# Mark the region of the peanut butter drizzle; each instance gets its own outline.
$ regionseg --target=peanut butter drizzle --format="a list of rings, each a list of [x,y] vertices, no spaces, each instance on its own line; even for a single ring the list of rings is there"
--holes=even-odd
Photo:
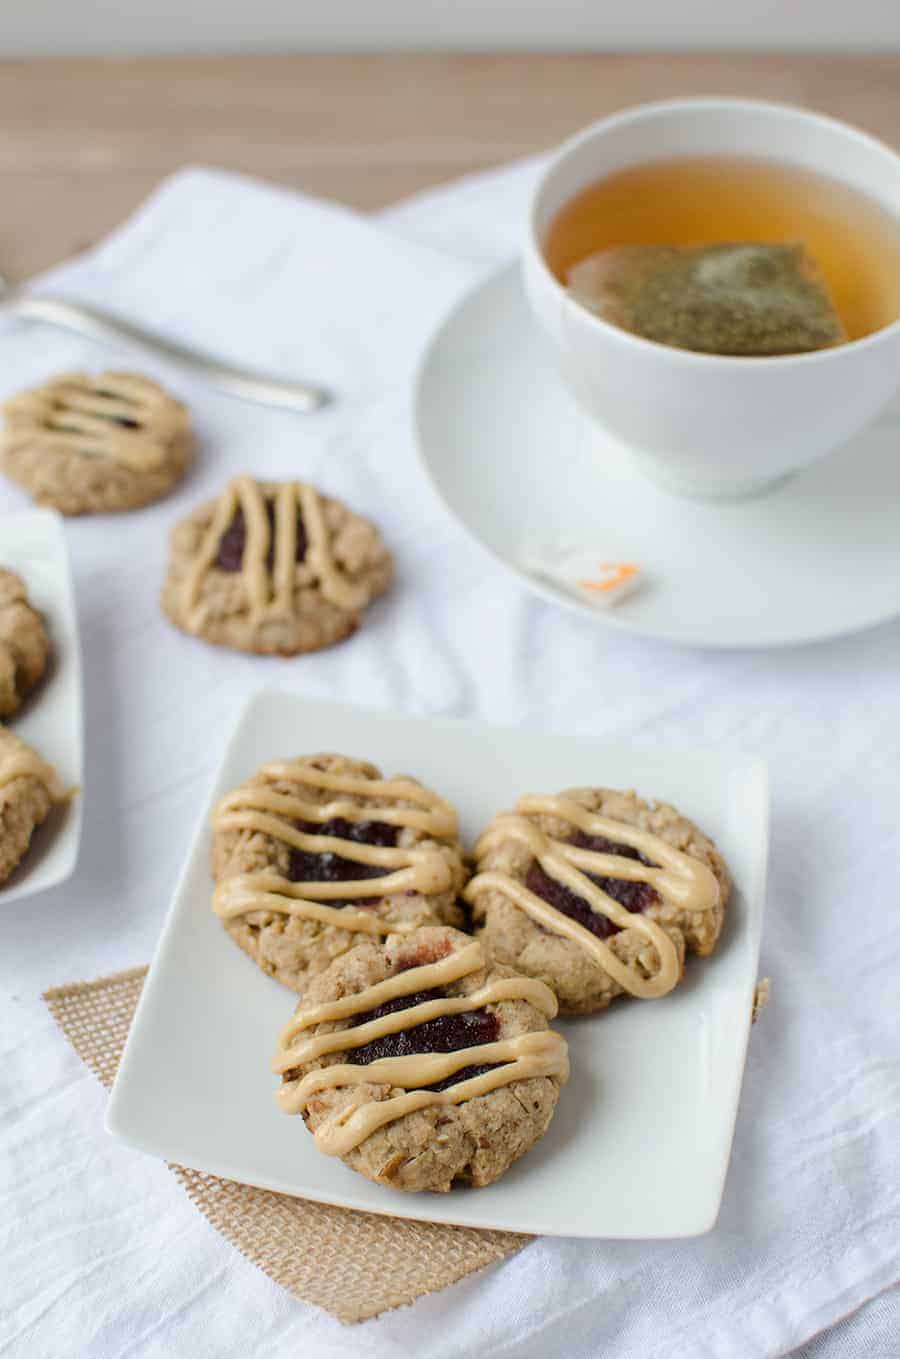
[[[148,471],[166,464],[174,440],[186,434],[187,420],[185,409],[153,382],[130,373],[103,373],[95,379],[78,372],[11,399],[5,406],[12,431],[30,426],[46,437],[57,451],[104,458],[133,470]]]
[[[518,801],[515,813],[499,817],[475,846],[478,861],[505,840],[513,837],[528,847],[544,871],[588,903],[593,910],[607,917],[621,929],[631,929],[644,936],[658,953],[660,969],[649,979],[618,959],[607,943],[542,899],[509,874],[492,870],[478,872],[462,893],[467,901],[474,903],[482,892],[498,890],[539,924],[578,943],[627,993],[643,998],[659,998],[673,989],[680,977],[680,961],[673,941],[654,920],[624,908],[585,875],[649,883],[663,900],[688,913],[713,909],[720,901],[719,883],[706,864],[676,849],[651,832],[590,812],[565,796],[524,796]],[[547,835],[528,817],[540,814],[561,818],[583,832],[634,848],[660,867],[652,867],[635,860],[581,848]]]
[[[361,805],[340,797],[326,803],[318,803],[259,784],[245,786],[225,795],[213,814],[214,831],[245,830],[260,832],[308,853],[334,853],[353,861],[392,870],[379,877],[333,882],[293,883],[272,870],[237,875],[219,882],[213,894],[213,911],[225,920],[254,911],[273,911],[364,933],[385,935],[415,926],[383,920],[361,910],[329,907],[327,901],[390,896],[407,892],[431,894],[452,888],[452,866],[436,846],[384,847],[297,829],[293,821],[324,823],[339,817],[349,821],[377,820],[394,826],[414,828],[440,839],[456,834],[456,817],[452,808],[435,794],[408,779],[372,779],[320,770],[301,763],[273,762],[262,767],[259,773],[272,780],[285,780],[346,794],[355,793],[371,798],[402,798],[420,804],[411,808]]]
[[[20,742],[16,742],[18,747],[9,753],[0,752],[0,791],[18,778],[30,776],[39,780],[45,787],[48,794],[54,802],[64,801],[66,795],[55,769],[34,751]]]
[[[200,597],[204,580],[214,564],[222,538],[238,509],[243,511],[246,535],[240,573],[249,601],[249,627],[255,627],[268,618],[283,617],[291,612],[296,575],[297,523],[299,513],[308,539],[304,564],[318,582],[324,597],[340,608],[355,610],[364,606],[369,596],[366,586],[351,582],[335,563],[322,503],[315,487],[299,482],[284,482],[277,487],[274,498],[274,550],[271,574],[268,566],[271,532],[263,488],[249,476],[238,476],[230,482],[218,500],[198,557],[184,583],[184,611],[190,630],[197,631],[204,625],[205,609]]]
[[[271,791],[268,806],[296,819],[325,822],[335,818],[371,820],[376,809],[378,821],[416,828],[437,838],[456,835],[457,826],[456,814],[451,805],[437,795],[408,778],[376,779],[322,770],[297,762],[276,761],[265,764],[259,772],[271,780],[285,780],[346,794],[401,799],[416,803],[419,807],[390,807],[366,808],[347,800],[326,803],[304,802],[300,798]],[[249,790],[241,788],[226,797],[221,805],[237,805]],[[254,788],[254,803],[259,790]]]
[[[326,1089],[375,1083],[403,1089],[403,1093],[384,1100],[373,1100],[364,1096],[322,1123],[314,1134],[317,1147],[328,1155],[345,1155],[383,1125],[429,1105],[456,1105],[515,1081],[537,1076],[556,1076],[565,1081],[568,1074],[567,1044],[560,1034],[550,1031],[524,1033],[511,1039],[467,1047],[452,1053],[427,1053],[377,1059],[368,1065],[336,1064],[309,1072],[303,1078],[285,1083],[276,1097],[285,1113],[301,1113],[312,1095]],[[319,1035],[298,1044],[294,1040],[311,1026],[363,1014],[394,998],[443,986],[484,968],[485,960],[477,941],[439,961],[403,971],[352,996],[310,1008],[295,1015],[281,1034],[272,1068],[279,1074],[326,1054],[360,1047],[376,1039],[415,1026],[435,1017],[471,1011],[506,1000],[526,999],[550,1019],[557,1013],[556,998],[542,982],[522,977],[500,978],[465,996],[436,998],[351,1028]],[[491,1065],[493,1069],[439,1091],[424,1089],[471,1065]]]
[[[360,910],[330,907],[325,903],[307,898],[303,894],[310,888],[332,884],[296,884],[273,872],[238,875],[220,882],[214,890],[212,905],[216,915],[225,920],[251,912],[265,910],[287,915],[293,915],[354,932],[382,935],[404,931],[404,922],[386,921]]]

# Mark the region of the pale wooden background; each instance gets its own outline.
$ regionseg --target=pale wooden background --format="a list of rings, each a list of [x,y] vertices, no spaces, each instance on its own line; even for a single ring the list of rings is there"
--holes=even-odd
[[[123,219],[161,178],[183,163],[215,163],[367,208],[385,204],[426,185],[551,145],[580,126],[620,106],[678,93],[740,93],[812,105],[858,124],[900,146],[900,56],[441,56],[397,55],[45,60],[0,63],[0,273],[18,280],[86,246]]]

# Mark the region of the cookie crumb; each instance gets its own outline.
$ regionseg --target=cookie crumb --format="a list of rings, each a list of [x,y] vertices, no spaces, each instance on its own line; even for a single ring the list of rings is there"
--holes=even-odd
[[[769,1000],[770,994],[770,978],[763,978],[757,984],[754,991],[752,1010],[751,1023],[755,1024],[762,1013]]]

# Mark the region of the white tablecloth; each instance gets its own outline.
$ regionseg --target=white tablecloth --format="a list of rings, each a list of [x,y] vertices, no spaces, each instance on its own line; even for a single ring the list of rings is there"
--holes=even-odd
[[[169,500],[126,518],[85,519],[68,523],[85,653],[88,770],[84,843],[76,878],[58,889],[5,910],[0,919],[2,998],[0,1086],[0,1354],[20,1356],[322,1356],[539,1359],[753,1359],[787,1353],[856,1311],[857,1315],[809,1352],[825,1357],[896,1354],[898,1260],[898,896],[897,759],[900,748],[900,625],[819,647],[773,653],[702,654],[603,632],[536,600],[492,565],[449,520],[416,470],[408,419],[411,375],[426,334],[472,281],[513,253],[533,168],[529,164],[423,196],[368,222],[336,207],[208,171],[185,172],[164,185],[139,215],[89,256],[52,274],[48,287],[101,303],[228,357],[325,381],[341,395],[335,407],[309,419],[220,398],[160,364],[144,363],[190,401],[201,437],[196,469]],[[630,739],[745,747],[770,761],[774,788],[773,853],[762,971],[773,978],[773,1000],[753,1036],[729,1179],[717,1229],[700,1240],[649,1244],[546,1240],[441,1294],[349,1332],[326,1315],[295,1302],[228,1247],[193,1209],[163,1166],[110,1140],[102,1130],[104,1095],[56,1030],[38,997],[43,987],[139,964],[150,957],[200,799],[242,698],[270,682],[306,693],[424,712],[471,714],[503,723],[553,725]],[[168,526],[237,470],[308,477],[375,516],[398,556],[399,586],[348,645],[288,664],[205,648],[166,625],[156,606]],[[122,364],[127,357],[55,331],[3,321],[0,331],[0,389],[4,394],[64,368]],[[0,512],[23,506],[22,496],[3,485]]]

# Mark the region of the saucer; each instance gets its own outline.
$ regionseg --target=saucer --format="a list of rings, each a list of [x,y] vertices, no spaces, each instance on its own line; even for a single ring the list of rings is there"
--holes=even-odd
[[[576,611],[593,624],[697,647],[774,647],[818,641],[871,627],[900,615],[900,403],[846,446],[759,498],[730,503],[693,501],[670,494],[643,476],[629,450],[583,415],[555,371],[550,351],[528,309],[515,265],[476,287],[447,318],[427,348],[417,380],[416,417],[420,458],[439,496],[470,537],[541,597]],[[604,613],[528,571],[522,563],[535,547],[565,539],[596,546],[608,560],[640,562],[645,577],[641,589]]]

